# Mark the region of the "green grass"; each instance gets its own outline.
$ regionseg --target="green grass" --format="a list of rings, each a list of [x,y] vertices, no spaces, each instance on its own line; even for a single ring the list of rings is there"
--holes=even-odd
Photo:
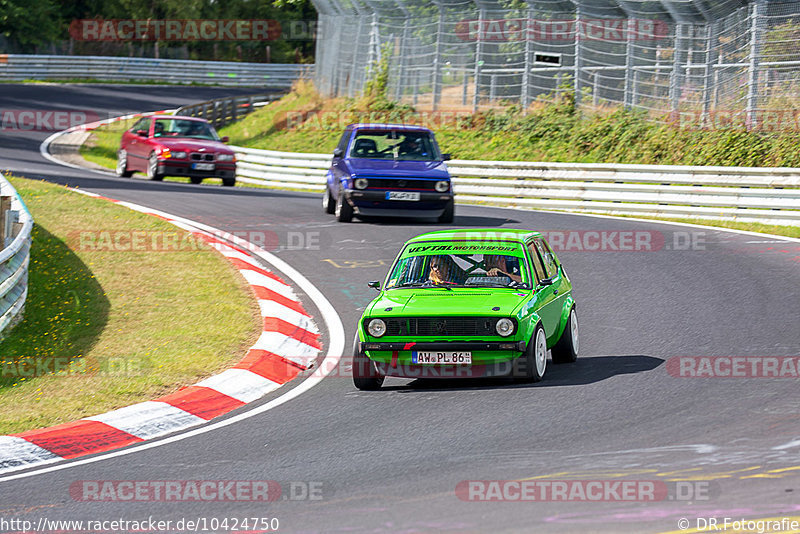
[[[240,359],[259,333],[260,323],[254,299],[239,273],[217,252],[186,239],[187,233],[157,218],[138,213],[103,200],[86,197],[56,185],[19,178],[10,178],[33,214],[36,223],[33,235],[29,280],[30,288],[23,319],[0,344],[0,434],[62,423],[164,395],[221,370]],[[145,231],[146,239],[183,238],[184,250],[116,250],[103,236],[122,237],[123,249],[134,231]]]
[[[704,165],[780,166],[800,166],[800,135],[792,132],[769,134],[732,129],[707,131],[683,129],[671,124],[654,123],[641,113],[622,110],[605,110],[576,114],[568,94],[560,100],[533,103],[526,116],[513,106],[500,111],[464,114],[436,129],[436,135],[443,152],[453,153],[453,158],[516,161],[548,161]],[[327,153],[333,150],[345,125],[366,115],[368,122],[393,122],[408,117],[409,108],[382,101],[375,107],[370,100],[322,99],[309,82],[300,82],[283,98],[220,130],[220,135],[229,135],[232,145],[286,151]],[[95,135],[80,151],[86,159],[110,168],[114,167],[120,133],[103,128],[95,129]],[[797,227],[743,223],[723,220],[681,219],[681,221],[796,237]],[[312,119],[298,124],[295,118],[299,114]],[[324,113],[329,119],[320,120]]]

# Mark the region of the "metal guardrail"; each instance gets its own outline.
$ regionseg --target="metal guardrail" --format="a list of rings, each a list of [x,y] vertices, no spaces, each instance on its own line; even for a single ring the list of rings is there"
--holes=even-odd
[[[30,257],[31,234],[33,226],[33,219],[23,202],[14,188],[4,177],[0,176],[0,219],[3,223],[4,241],[4,247],[0,252],[0,336],[21,318],[26,300],[28,287],[28,269]]]
[[[216,129],[241,119],[246,115],[255,111],[259,107],[281,98],[286,93],[274,93],[268,94],[224,98],[183,106],[174,113],[180,115],[204,118],[213,124]]]
[[[156,81],[174,83],[199,83],[232,86],[254,86],[278,88],[289,88],[297,78],[313,76],[314,65],[249,63],[161,59],[130,57],[33,55],[5,54],[0,56],[0,80],[44,80],[89,79],[105,81]]]
[[[725,219],[772,224],[800,224],[800,168],[765,168],[522,162],[453,160],[447,164],[453,179],[457,201],[509,207],[582,211],[610,214]],[[283,152],[236,147],[232,147],[237,153],[237,180],[279,188],[288,188],[312,191],[323,191],[331,156],[327,154]]]

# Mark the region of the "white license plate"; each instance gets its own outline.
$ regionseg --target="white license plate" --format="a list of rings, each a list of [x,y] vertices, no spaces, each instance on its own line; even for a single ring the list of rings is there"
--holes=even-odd
[[[207,171],[214,170],[215,166],[214,163],[192,163],[192,168],[196,170],[200,170]]]
[[[386,200],[414,201],[420,201],[420,192],[391,191],[387,191],[386,194]]]
[[[472,364],[471,352],[447,351],[412,351],[412,363],[425,365],[448,364]]]

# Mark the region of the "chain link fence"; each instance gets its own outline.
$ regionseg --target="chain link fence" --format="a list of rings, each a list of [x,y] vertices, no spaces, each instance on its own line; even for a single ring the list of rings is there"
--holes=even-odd
[[[381,54],[390,54],[390,97],[422,108],[476,110],[510,102],[526,108],[539,98],[572,90],[580,107],[622,106],[645,110],[654,118],[758,127],[769,121],[797,121],[800,104],[800,1],[742,0],[595,0],[588,2],[561,0],[496,1],[474,0],[312,0],[319,13],[315,76],[318,88],[326,95],[354,97],[362,90]]]

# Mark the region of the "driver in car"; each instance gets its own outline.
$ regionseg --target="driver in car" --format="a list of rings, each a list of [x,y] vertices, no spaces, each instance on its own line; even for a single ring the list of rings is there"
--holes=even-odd
[[[510,258],[504,255],[484,255],[484,265],[487,276],[508,276],[513,282],[521,283],[521,277],[518,262],[515,258]]]
[[[416,156],[427,156],[427,153],[423,152],[422,146],[418,137],[406,136],[403,141],[399,145],[399,155]]]

